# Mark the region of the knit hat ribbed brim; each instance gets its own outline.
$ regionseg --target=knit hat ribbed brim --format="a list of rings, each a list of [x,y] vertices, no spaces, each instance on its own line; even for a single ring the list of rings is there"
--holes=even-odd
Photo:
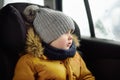
[[[36,14],[36,16],[33,22],[33,23],[35,30],[43,41],[47,43],[49,43],[61,36],[63,34],[70,30],[74,31],[75,27],[74,28],[74,23],[72,19],[63,13],[59,11],[54,10],[46,8],[40,8]]]

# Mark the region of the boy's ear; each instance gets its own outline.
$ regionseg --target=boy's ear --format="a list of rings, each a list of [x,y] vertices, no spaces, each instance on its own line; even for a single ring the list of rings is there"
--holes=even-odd
[[[72,34],[73,38],[73,42],[74,41],[76,46],[79,47],[80,45],[80,41],[76,35],[74,34]]]

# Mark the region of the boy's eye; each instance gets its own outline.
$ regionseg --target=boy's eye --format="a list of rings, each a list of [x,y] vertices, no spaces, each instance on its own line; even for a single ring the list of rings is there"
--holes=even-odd
[[[72,34],[74,32],[72,30],[68,30],[70,31],[66,32],[66,34]]]
[[[73,30],[70,30],[71,35],[73,32]]]

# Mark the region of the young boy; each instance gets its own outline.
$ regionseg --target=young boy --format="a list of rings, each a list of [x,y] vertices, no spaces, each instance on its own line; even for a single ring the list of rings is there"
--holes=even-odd
[[[74,29],[75,29],[73,20],[72,19],[61,12],[46,8],[40,8],[36,10],[36,12],[35,17],[33,21],[33,27],[32,27],[28,30],[27,39],[27,43],[26,41],[27,46],[26,50],[26,54],[21,57],[18,62],[16,66],[14,75],[13,80],[95,80],[94,76],[91,73],[87,68],[82,58],[76,50],[77,45],[75,44],[78,43],[76,37],[73,37],[72,32],[73,34]]]

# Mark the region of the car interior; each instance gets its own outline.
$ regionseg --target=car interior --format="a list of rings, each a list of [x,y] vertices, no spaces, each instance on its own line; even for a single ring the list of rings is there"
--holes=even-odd
[[[22,13],[26,6],[31,5],[31,3],[12,3],[8,4],[0,9],[0,37],[1,35],[0,42],[0,80],[12,80],[13,74],[14,74],[14,70],[16,63],[20,56],[24,51],[25,49],[25,45],[27,28]],[[74,35],[75,33],[78,37],[80,41],[81,46],[79,47],[78,48],[78,52],[79,50],[81,54],[86,63],[87,66],[93,74],[95,76],[96,80],[120,80],[120,73],[119,75],[120,69],[120,43],[111,41],[101,40],[96,38],[90,37],[85,37],[81,36],[80,31],[80,29],[75,21],[74,20],[75,26],[75,30]],[[44,7],[49,7],[47,6],[43,6],[39,5],[37,6]],[[90,26],[93,26],[91,22],[89,22]],[[62,9],[58,7],[57,7],[60,11]],[[60,6],[62,5],[58,5],[56,6]],[[86,7],[86,9],[90,9],[88,8]],[[90,17],[90,15],[87,16]],[[86,1],[88,0],[84,0]],[[91,21],[91,19],[89,20]]]
[[[23,10],[29,5],[31,5],[31,3],[10,3],[3,7],[0,11],[0,23],[1,27],[0,32],[1,39],[0,40],[0,55],[1,53],[0,60],[0,80],[12,80],[13,75],[14,73],[14,69],[18,59],[19,59],[21,53],[24,52],[25,48],[26,34],[27,30],[27,26],[25,25],[25,21],[22,15]],[[78,37],[80,40],[80,35],[78,27],[78,26],[74,21],[76,29],[75,30],[74,34],[79,35],[79,37]],[[44,7],[42,6],[38,5],[41,7]]]

